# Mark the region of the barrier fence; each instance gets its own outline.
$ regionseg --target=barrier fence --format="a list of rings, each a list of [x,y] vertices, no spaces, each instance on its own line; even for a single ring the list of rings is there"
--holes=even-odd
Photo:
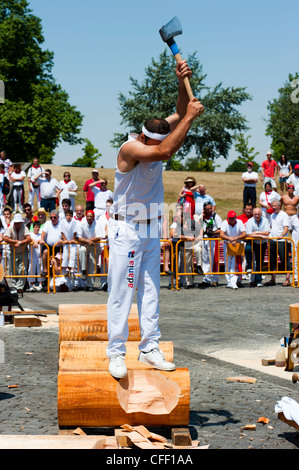
[[[283,239],[272,238],[262,241],[252,238],[248,238],[234,246],[219,238],[205,238],[199,241],[194,241],[193,239],[179,240],[161,239],[161,276],[167,276],[169,271],[175,273],[170,276],[170,285],[172,289],[180,290],[179,278],[183,276],[190,280],[202,273],[195,268],[201,264],[205,276],[236,275],[240,276],[249,274],[245,266],[245,257],[251,256],[250,275],[281,274],[290,274],[292,287],[298,287],[297,276],[297,270],[299,258],[299,241],[296,247],[293,239],[285,237]],[[66,267],[73,267],[74,271],[70,276],[75,280],[86,280],[87,284],[92,285],[95,278],[107,277],[109,262],[109,249],[107,239],[103,239],[97,242],[84,245],[77,242],[71,244],[67,242],[56,243],[52,248],[46,244],[38,245],[31,243],[23,249],[15,249],[5,242],[0,243],[1,264],[3,265],[5,277],[21,284],[20,279],[24,285],[26,280],[35,279],[46,283],[47,293],[56,293],[56,288],[60,281],[70,277],[66,274]]]

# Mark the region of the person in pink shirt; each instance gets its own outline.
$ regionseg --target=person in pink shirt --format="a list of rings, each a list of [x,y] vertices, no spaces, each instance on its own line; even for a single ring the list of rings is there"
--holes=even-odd
[[[277,188],[275,180],[278,172],[278,166],[276,161],[272,158],[272,154],[270,150],[267,153],[267,159],[262,163],[261,168],[261,180],[263,183],[264,187],[267,182],[271,183],[272,188]]]

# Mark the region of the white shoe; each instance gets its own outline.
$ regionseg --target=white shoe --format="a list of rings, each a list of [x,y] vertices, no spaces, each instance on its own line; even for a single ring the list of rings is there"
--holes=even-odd
[[[258,283],[257,286],[258,287],[263,287],[263,284],[262,283]]]
[[[42,286],[35,286],[34,284],[33,289],[34,291],[38,292],[42,290]]]
[[[35,290],[33,286],[30,286],[29,291],[30,292],[34,292]]]
[[[141,362],[150,365],[159,370],[169,371],[177,369],[174,363],[169,362],[165,360],[165,357],[163,353],[157,348],[156,348],[151,351],[147,353],[141,352],[140,353],[138,359]]]
[[[226,288],[233,288],[233,286],[231,284],[227,284]]]
[[[123,378],[127,376],[127,369],[125,363],[125,355],[121,354],[114,356],[110,358],[109,365],[109,371],[112,376],[116,378]]]
[[[238,289],[238,286],[237,285],[232,285],[234,286],[231,286],[233,290],[234,288],[234,290]]]

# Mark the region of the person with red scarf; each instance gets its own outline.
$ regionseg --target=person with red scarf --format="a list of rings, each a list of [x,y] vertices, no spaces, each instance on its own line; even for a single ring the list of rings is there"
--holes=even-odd
[[[274,211],[272,207],[272,204],[274,200],[280,202],[281,198],[277,192],[272,190],[272,185],[270,182],[266,182],[265,185],[265,191],[260,194],[259,201],[263,214],[263,216],[267,218],[268,222],[270,223],[271,218],[271,214],[275,212]]]
[[[33,162],[27,173],[29,197],[28,198],[28,202],[31,206],[33,209],[34,203],[34,199],[36,196],[37,204],[38,208],[40,208],[40,184],[37,182],[33,180],[33,177],[38,174],[45,171],[43,167],[41,167],[39,163],[39,158],[35,157],[32,162]]]
[[[194,178],[192,177],[188,177],[184,182],[185,186],[182,189],[179,194],[179,198],[178,202],[182,203],[184,208],[184,212],[188,212],[192,219],[193,219],[195,212],[195,200],[193,190],[192,190],[195,185],[196,187],[196,182]]]
[[[13,171],[10,176],[10,180],[11,180],[13,185],[12,187],[12,191],[14,208],[14,212],[16,212],[18,207],[18,212],[22,212],[23,208],[24,200],[24,180],[26,176],[26,173],[21,169],[21,165],[19,164],[14,164],[13,167]]]
[[[206,287],[210,286],[214,287],[218,287],[218,274],[207,274],[219,271],[219,240],[211,241],[210,238],[219,238],[222,221],[221,217],[213,211],[212,203],[206,202],[203,206],[203,226],[200,232],[200,237],[203,238],[202,251],[202,269],[204,273],[203,282],[197,287]]]
[[[238,253],[237,248],[239,248],[240,242],[247,237],[246,231],[244,225],[242,221],[238,219],[235,211],[229,211],[227,215],[227,219],[222,223],[220,233],[220,238],[224,239],[223,247],[225,266],[227,284],[227,288],[238,289],[237,283],[238,277],[237,272],[242,272],[242,256]],[[234,250],[236,254],[233,254]]]

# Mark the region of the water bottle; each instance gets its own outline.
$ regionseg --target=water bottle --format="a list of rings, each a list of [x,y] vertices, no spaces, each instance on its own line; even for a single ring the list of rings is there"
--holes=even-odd
[[[0,312],[0,326],[4,326],[5,322],[5,320],[4,313],[2,312]]]
[[[280,346],[276,354],[275,362],[275,366],[280,367],[285,367],[286,363],[285,350],[284,342],[284,338],[283,337],[280,341]]]

